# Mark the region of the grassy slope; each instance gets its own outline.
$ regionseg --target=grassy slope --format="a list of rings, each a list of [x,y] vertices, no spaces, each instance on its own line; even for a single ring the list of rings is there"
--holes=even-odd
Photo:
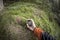
[[[11,5],[6,7],[5,11],[3,13],[1,24],[3,26],[8,25],[8,26],[13,24],[11,24],[13,21],[16,25],[15,26],[17,25],[18,27],[18,24],[16,22],[16,17],[20,17],[23,23],[23,24],[21,27],[21,25],[20,23],[21,28],[22,27],[25,26],[26,26],[25,23],[26,23],[26,19],[29,19],[30,18],[34,20],[37,26],[38,27],[39,27],[48,32],[52,35],[57,37],[57,40],[59,40],[58,33],[59,35],[59,29],[57,24],[53,18],[53,16],[52,12],[50,12],[47,8],[43,6],[43,8],[40,7],[43,5],[37,5],[33,3],[28,3],[20,2],[16,2],[18,3],[11,4]],[[38,9],[38,7],[39,7],[39,8]],[[50,18],[50,19],[49,20],[49,18]],[[25,30],[25,29],[24,28],[24,30]],[[14,33],[15,33],[15,32],[14,31]],[[31,39],[30,38],[30,40],[31,40]]]

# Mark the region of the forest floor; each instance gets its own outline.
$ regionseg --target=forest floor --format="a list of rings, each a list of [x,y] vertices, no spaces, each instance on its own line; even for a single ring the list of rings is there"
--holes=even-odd
[[[33,19],[37,27],[39,27],[46,31],[50,33],[50,35],[51,35],[57,39],[58,40],[60,39],[59,37],[60,33],[60,31],[58,30],[60,30],[58,25],[56,21],[54,20],[54,16],[53,12],[49,10],[49,7],[47,7],[44,5],[39,5],[38,3],[38,5],[34,3],[24,2],[18,2],[11,4],[8,6],[7,5],[0,16],[1,16],[1,19],[2,17],[0,24],[2,28],[3,25],[3,27],[2,31],[3,31],[3,28],[5,31],[5,28],[8,36],[7,40],[8,39],[10,38],[10,40],[37,40],[35,36],[34,37],[33,33],[28,30],[27,31],[26,24],[26,19]],[[18,19],[21,21],[19,23],[15,20]],[[9,35],[10,35],[10,36],[9,37]],[[1,32],[1,33],[2,33],[2,32]]]

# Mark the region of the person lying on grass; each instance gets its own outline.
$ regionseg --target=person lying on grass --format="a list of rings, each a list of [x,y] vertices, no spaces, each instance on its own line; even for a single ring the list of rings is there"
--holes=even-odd
[[[27,28],[32,31],[33,31],[33,32],[38,39],[39,40],[55,40],[55,38],[47,32],[46,32],[40,28],[37,28],[33,20],[32,19],[27,19],[28,22],[30,20],[31,21],[30,25],[31,24],[30,26],[29,23],[27,23]]]

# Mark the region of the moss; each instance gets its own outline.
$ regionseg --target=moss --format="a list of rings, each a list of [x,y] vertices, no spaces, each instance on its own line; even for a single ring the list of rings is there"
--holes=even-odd
[[[32,3],[17,2],[17,3],[14,3],[9,6],[8,6],[5,8],[4,12],[3,12],[2,21],[1,22],[2,25],[3,25],[4,28],[7,27],[6,31],[9,35],[7,36],[12,35],[10,36],[11,37],[11,40],[20,40],[21,39],[21,40],[24,40],[25,39],[25,40],[35,40],[35,38],[33,36],[31,36],[32,35],[32,33],[30,35],[28,35],[30,32],[28,33],[27,29],[26,29],[26,19],[33,19],[35,21],[35,23],[37,25],[37,27],[39,27],[42,28],[45,31],[49,32],[49,33],[55,37],[55,36],[58,37],[57,35],[59,34],[59,27],[58,24],[55,21],[53,17],[53,15],[52,12],[47,9],[46,9],[47,11],[45,11],[45,9],[40,9],[38,8],[39,5],[33,4]],[[21,20],[22,20],[22,24],[19,25],[16,21],[16,17],[20,17]],[[19,34],[19,30],[22,30],[22,32],[20,33],[21,36],[18,35],[17,34]],[[25,36],[24,39],[22,39],[23,38],[22,36],[24,36],[24,34],[21,33],[27,33],[27,35],[25,34]],[[49,20],[49,18],[50,16],[49,15],[51,15],[52,16],[51,19],[52,21]],[[18,37],[15,39],[15,37]],[[2,24],[3,22],[4,24]],[[29,38],[29,36],[31,37]],[[19,27],[19,26],[21,26]],[[23,28],[21,29],[21,28]],[[7,30],[9,30],[7,31]],[[27,36],[28,35],[28,37]],[[2,26],[1,26],[2,27]],[[17,31],[16,31],[17,30]],[[10,33],[10,34],[9,33]],[[11,36],[12,36],[12,37]],[[19,38],[20,37],[20,38]],[[22,37],[22,38],[21,38]],[[28,38],[28,39],[27,39]],[[57,39],[58,39],[58,38]]]

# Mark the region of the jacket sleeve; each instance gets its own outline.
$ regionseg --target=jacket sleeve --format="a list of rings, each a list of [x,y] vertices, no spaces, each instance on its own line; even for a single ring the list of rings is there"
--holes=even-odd
[[[35,28],[34,31],[35,36],[39,39],[37,40],[41,40],[42,38],[42,34],[43,30],[39,28]]]
[[[46,32],[43,32],[42,35],[42,40],[56,40],[53,36]]]
[[[48,33],[44,31],[40,28],[35,28],[34,31],[35,36],[39,39],[37,40],[56,40],[53,36]]]

